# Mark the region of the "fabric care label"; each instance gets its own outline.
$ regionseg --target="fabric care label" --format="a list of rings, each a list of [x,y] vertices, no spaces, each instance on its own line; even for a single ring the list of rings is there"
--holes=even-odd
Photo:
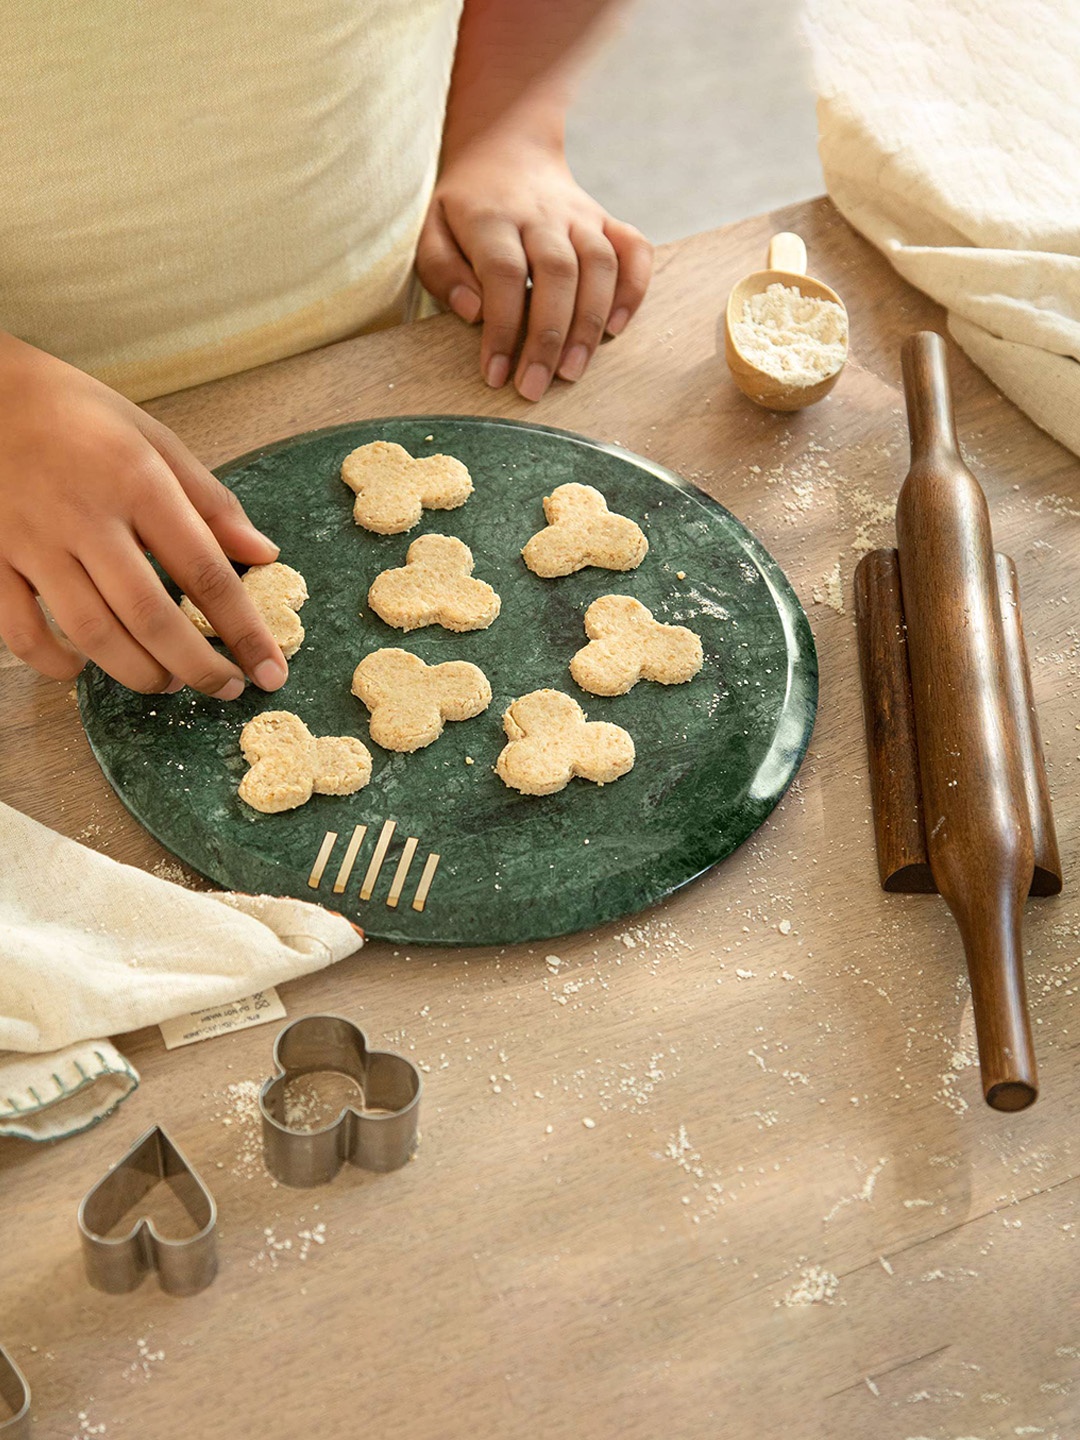
[[[245,998],[164,1021],[159,1026],[166,1048],[170,1050],[215,1037],[256,1026],[285,1017],[286,1011],[275,989],[271,987]]]

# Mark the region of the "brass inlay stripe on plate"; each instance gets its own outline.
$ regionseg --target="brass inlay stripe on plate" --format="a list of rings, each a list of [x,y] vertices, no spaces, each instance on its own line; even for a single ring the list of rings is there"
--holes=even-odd
[[[321,882],[328,861],[338,838],[337,832],[328,832],[325,835],[309,877],[308,884],[310,888],[317,889]]]
[[[397,907],[406,878],[418,844],[417,837],[408,837],[405,844],[394,875],[389,895],[386,902],[389,907]]]
[[[360,848],[366,835],[367,825],[357,825],[350,840],[337,876],[333,886],[333,893],[340,894],[345,890]]]
[[[370,900],[396,826],[395,820],[387,820],[382,827],[376,847],[361,887],[360,900]]]
[[[412,903],[412,908],[417,911],[423,911],[435,872],[441,858],[438,853],[432,852],[428,857],[424,867],[418,887]]]

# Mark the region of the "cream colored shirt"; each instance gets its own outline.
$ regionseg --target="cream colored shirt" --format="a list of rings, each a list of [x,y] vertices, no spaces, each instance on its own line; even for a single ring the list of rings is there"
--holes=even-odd
[[[462,0],[35,0],[0,0],[0,327],[88,371],[136,400],[206,381],[399,319],[417,238],[433,185]]]

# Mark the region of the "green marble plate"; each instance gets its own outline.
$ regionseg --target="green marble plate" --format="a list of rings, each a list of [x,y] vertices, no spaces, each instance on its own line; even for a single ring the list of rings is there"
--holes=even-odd
[[[801,763],[813,726],[817,693],[817,659],[808,621],[783,573],[757,540],[727,510],[661,466],[611,445],[531,424],[468,417],[432,416],[365,421],[299,436],[237,459],[217,472],[239,495],[255,523],[282,544],[282,559],[305,575],[311,597],[301,613],[307,636],[284,690],[270,697],[252,688],[230,705],[191,693],[146,697],[128,691],[90,667],[79,684],[84,725],[102,769],[131,813],[177,856],[225,888],[317,898],[355,919],[370,936],[407,943],[491,944],[550,938],[642,910],[726,857],[758,827],[777,803]],[[235,791],[244,770],[237,739],[244,722],[264,709],[293,709],[316,734],[368,736],[367,711],[350,693],[351,672],[365,653],[387,645],[402,645],[432,663],[458,657],[479,664],[491,681],[494,703],[480,718],[449,725],[435,745],[408,756],[371,747],[375,770],[370,785],[353,797],[315,797],[299,810],[266,817],[240,803]],[[547,685],[573,694],[592,718],[613,720],[633,734],[638,760],[629,775],[602,789],[580,779],[550,798],[525,797],[506,788],[491,769],[503,742],[501,715],[512,698]],[[705,668],[690,684],[671,687],[641,682],[626,696],[599,699],[577,689],[568,672],[569,659],[585,641],[581,617],[589,603],[604,592],[635,595],[662,621],[689,624],[704,640]],[[432,627],[403,636],[366,611],[366,591],[380,569],[402,564],[410,541],[427,530],[458,536],[473,549],[477,573],[502,596],[502,614],[488,631],[457,635]],[[376,439],[396,440],[417,456],[443,451],[462,459],[474,477],[475,493],[459,511],[425,513],[423,524],[407,535],[375,536],[355,526],[339,466],[350,449]],[[522,544],[544,523],[541,497],[566,481],[587,482],[646,529],[651,548],[639,570],[622,575],[590,568],[556,581],[536,578],[518,558]],[[390,817],[398,826],[372,900],[361,902],[358,891],[381,824]],[[332,896],[331,886],[348,837],[359,822],[370,827],[345,895]],[[396,864],[407,836],[420,840],[399,907],[385,904]],[[341,835],[318,894],[306,882],[326,831]],[[428,851],[442,856],[424,911],[410,905]]]

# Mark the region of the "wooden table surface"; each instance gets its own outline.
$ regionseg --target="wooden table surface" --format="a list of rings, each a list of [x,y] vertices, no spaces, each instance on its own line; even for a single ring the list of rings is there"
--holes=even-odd
[[[1036,1107],[1012,1117],[982,1105],[959,937],[939,898],[884,895],[876,880],[851,600],[851,573],[862,550],[892,540],[891,511],[907,463],[898,355],[905,334],[944,319],[820,200],[663,247],[645,310],[576,387],[559,385],[535,408],[477,378],[478,335],[451,317],[354,340],[151,405],[210,464],[296,431],[382,414],[442,411],[517,416],[615,441],[683,472],[748,523],[787,570],[812,619],[821,659],[821,705],[810,753],[795,786],[756,837],[714,872],[649,913],[584,935],[500,951],[399,950],[375,943],[335,969],[282,988],[289,1014],[342,1011],[426,1067],[421,1150],[407,1170],[379,1178],[349,1171],[318,1192],[275,1188],[264,1173],[245,1095],[268,1073],[272,1027],[166,1052],[156,1028],[118,1038],[143,1086],[105,1125],[50,1148],[0,1141],[0,1332],[32,1383],[37,1437],[127,1440],[431,1437],[782,1437],[786,1440],[948,1440],[1080,1434],[1078,1038],[1073,1029],[1080,972],[1077,821],[1080,817],[1080,639],[1073,586],[1080,547],[1080,463],[1035,428],[950,346],[960,434],[990,500],[997,544],[1016,558],[1067,880],[1064,896],[1028,905],[1029,984],[1043,1085]],[[74,1217],[80,1195],[141,1130],[161,1121],[209,1180],[219,1202],[221,1275],[200,1297],[171,1300],[150,1279],[130,1297],[99,1296],[83,1280]],[[729,285],[762,262],[771,231],[800,230],[817,273],[848,302],[853,355],[833,395],[812,411],[786,416],[757,411],[731,385],[716,340]],[[91,760],[68,688],[41,680],[0,659],[0,799],[119,859],[161,869],[168,857],[128,816]]]

